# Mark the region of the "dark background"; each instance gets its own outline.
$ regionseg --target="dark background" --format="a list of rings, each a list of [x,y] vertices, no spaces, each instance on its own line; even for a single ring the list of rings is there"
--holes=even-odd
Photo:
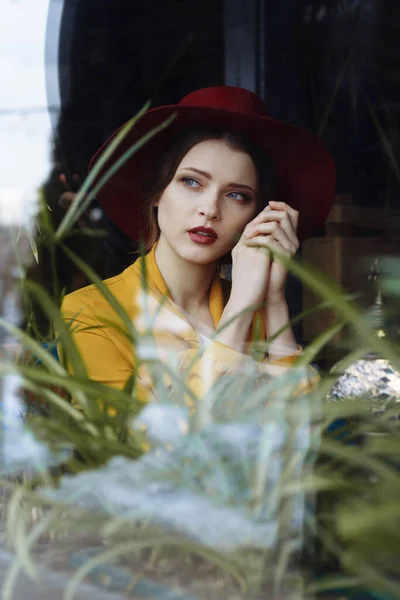
[[[260,94],[267,103],[271,116],[307,127],[322,135],[334,155],[338,171],[338,192],[353,193],[355,203],[366,205],[389,202],[393,205],[399,202],[398,187],[393,185],[388,199],[388,178],[392,178],[371,111],[397,147],[397,125],[399,106],[399,44],[400,4],[394,0],[210,0],[65,0],[60,45],[60,85],[63,111],[58,130],[59,140],[56,157],[72,171],[84,177],[90,156],[115,128],[129,118],[150,98],[154,105],[177,102],[183,95],[199,87],[227,83],[247,87]]]
[[[400,3],[393,0],[201,0],[64,0],[59,53],[59,68],[62,110],[55,134],[54,171],[48,185],[49,204],[53,206],[56,220],[63,216],[57,202],[62,189],[55,183],[58,172],[77,173],[84,179],[91,156],[110,134],[150,99],[154,105],[174,103],[196,88],[223,84],[238,85],[255,91],[266,101],[271,116],[311,129],[323,138],[333,155],[337,166],[337,192],[353,195],[353,204],[385,208],[399,207],[399,188],[393,162],[398,152],[399,89],[400,57],[399,51]],[[80,253],[104,277],[114,274],[132,261],[132,244],[104,216],[100,223],[108,232],[106,240],[81,245]],[[59,256],[59,272],[68,292],[83,283]],[[301,311],[301,290],[296,282],[290,280],[288,293],[292,312]]]

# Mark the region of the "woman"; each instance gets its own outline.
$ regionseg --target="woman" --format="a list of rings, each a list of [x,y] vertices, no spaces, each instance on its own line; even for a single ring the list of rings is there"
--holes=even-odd
[[[113,163],[137,140],[175,113],[172,123],[148,142],[102,188],[97,199],[110,219],[135,241],[144,238],[148,252],[117,276],[105,281],[108,290],[113,293],[139,331],[146,331],[144,309],[157,316],[153,326],[158,356],[174,356],[179,370],[187,369],[187,384],[196,396],[201,397],[221,375],[249,369],[274,373],[277,367],[293,363],[300,350],[289,327],[269,344],[267,355],[257,362],[252,358],[249,344],[258,322],[262,337],[268,340],[289,321],[285,294],[286,270],[278,259],[272,260],[270,251],[289,257],[295,254],[300,241],[322,226],[329,212],[334,196],[335,177],[332,159],[320,140],[309,132],[268,118],[265,105],[255,94],[239,88],[223,86],[202,89],[189,94],[176,106],[161,107],[148,111],[129,133],[112,157]],[[133,347],[115,310],[94,285],[65,296],[62,308],[65,320],[73,323],[74,336],[92,379],[122,389],[135,370],[136,357],[143,356],[144,348]],[[145,401],[154,393],[152,381],[143,364],[138,371],[139,395]],[[221,278],[218,266],[232,260],[231,286]],[[92,159],[91,168],[115,136],[116,131]]]

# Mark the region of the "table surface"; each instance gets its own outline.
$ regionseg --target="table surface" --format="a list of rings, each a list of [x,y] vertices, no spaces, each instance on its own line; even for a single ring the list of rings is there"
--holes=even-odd
[[[39,577],[37,582],[31,580],[29,577],[22,573],[18,576],[12,600],[63,600],[63,595],[68,578],[68,573],[64,574],[56,572],[52,572],[46,569],[40,568],[38,570]],[[79,586],[74,597],[75,600],[122,600],[123,596],[105,591],[94,585],[88,583],[84,583]],[[14,557],[11,553],[0,550],[0,575],[1,589],[4,584],[8,571],[12,564]]]

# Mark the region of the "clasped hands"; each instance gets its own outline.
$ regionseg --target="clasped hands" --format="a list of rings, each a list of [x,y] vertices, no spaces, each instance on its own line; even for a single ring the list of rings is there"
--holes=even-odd
[[[247,255],[247,261],[249,269],[258,268],[258,299],[261,303],[265,301],[266,306],[277,304],[285,301],[285,287],[287,276],[287,269],[279,258],[280,256],[289,258],[295,255],[299,247],[297,232],[299,217],[299,213],[294,209],[284,202],[270,201],[267,207],[260,212],[246,227],[238,244],[233,251],[232,256],[237,259],[240,247],[252,248],[257,252],[251,256]],[[272,252],[264,252],[268,249]]]

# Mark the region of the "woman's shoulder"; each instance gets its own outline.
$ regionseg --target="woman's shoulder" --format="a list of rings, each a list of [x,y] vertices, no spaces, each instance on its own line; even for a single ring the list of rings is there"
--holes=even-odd
[[[61,308],[62,312],[68,311],[75,309],[90,308],[94,310],[104,309],[111,306],[110,301],[107,297],[109,292],[121,305],[128,305],[128,299],[132,299],[132,293],[140,282],[136,274],[134,263],[121,272],[116,275],[101,281],[99,285],[95,283],[76,290],[66,295],[63,300]]]

